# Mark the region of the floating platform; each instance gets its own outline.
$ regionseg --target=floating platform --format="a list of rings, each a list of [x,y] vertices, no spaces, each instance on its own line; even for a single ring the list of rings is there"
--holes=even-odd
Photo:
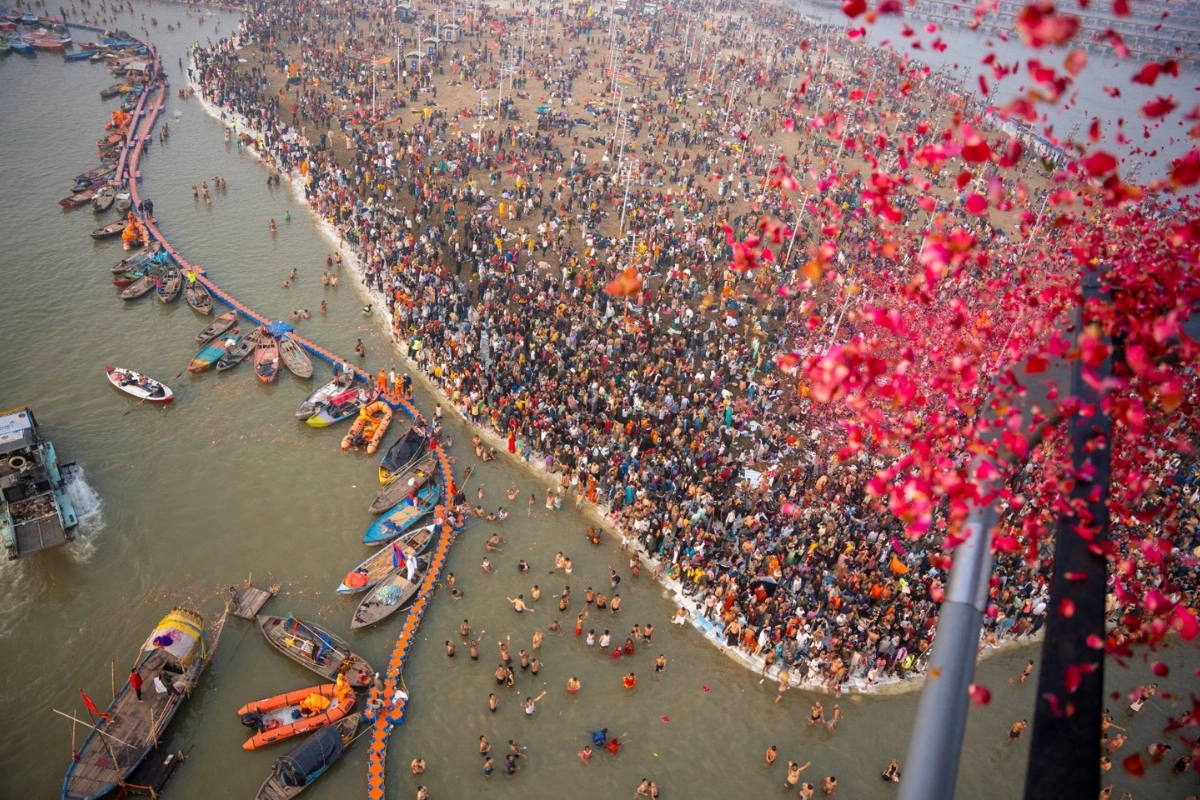
[[[238,591],[235,587],[231,587],[231,595],[228,599],[229,610],[234,616],[253,621],[264,606],[274,595],[273,591],[264,590],[253,586],[247,586]]]

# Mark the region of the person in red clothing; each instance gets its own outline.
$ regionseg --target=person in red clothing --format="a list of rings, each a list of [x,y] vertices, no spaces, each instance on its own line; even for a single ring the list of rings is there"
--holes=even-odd
[[[136,668],[132,668],[129,677],[129,681],[131,688],[133,688],[139,701],[143,700],[142,693],[143,681],[138,673]]]

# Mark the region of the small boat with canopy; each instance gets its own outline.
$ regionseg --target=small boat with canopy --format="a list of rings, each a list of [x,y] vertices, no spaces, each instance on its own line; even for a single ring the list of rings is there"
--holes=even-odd
[[[361,714],[353,714],[333,725],[322,729],[307,738],[275,762],[271,773],[258,792],[255,800],[291,800],[309,786],[343,756],[344,751],[354,739],[361,718]]]

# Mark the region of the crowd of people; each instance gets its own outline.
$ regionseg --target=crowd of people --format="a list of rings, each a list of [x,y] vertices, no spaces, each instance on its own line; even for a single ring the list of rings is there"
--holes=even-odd
[[[894,282],[895,263],[879,246],[875,214],[907,227],[936,209],[996,255],[982,271],[1001,276],[1025,245],[1008,226],[966,212],[964,184],[929,196],[887,191],[853,166],[898,159],[894,147],[873,155],[845,145],[878,137],[909,136],[909,153],[938,144],[938,113],[984,116],[980,104],[962,96],[958,82],[779,7],[756,7],[752,16],[735,0],[666,12],[613,17],[584,3],[544,10],[527,3],[459,18],[468,36],[419,58],[379,65],[380,55],[417,45],[397,36],[392,3],[332,0],[313,5],[251,2],[235,38],[196,46],[187,68],[191,81],[245,143],[299,183],[312,210],[335,229],[407,356],[470,422],[498,437],[510,454],[558,476],[556,499],[596,505],[689,599],[682,615],[784,680],[837,692],[917,675],[927,663],[945,578],[940,537],[902,538],[903,525],[867,487],[885,459],[867,446],[839,459],[846,433],[837,414],[806,395],[776,362],[781,353],[812,353],[855,335],[855,307]],[[1051,563],[1000,552],[981,647],[1036,634],[1046,621]],[[816,286],[802,279],[822,231],[811,212],[817,205],[841,215],[836,262],[846,282]],[[1176,459],[1150,495],[1182,492],[1193,500],[1175,546],[1197,547],[1195,510],[1200,474],[1193,460]],[[735,243],[756,232],[763,217],[786,222],[774,262],[734,270]],[[974,283],[943,287],[941,301],[969,317],[993,311]],[[1004,174],[989,166],[973,179],[991,191],[1038,172],[1041,160],[1029,155]],[[1014,212],[1044,209],[1045,186],[1013,200]],[[418,22],[433,23],[429,8],[417,7]],[[1116,620],[1125,608],[1114,596],[1109,609]],[[777,191],[797,176],[797,191]]]

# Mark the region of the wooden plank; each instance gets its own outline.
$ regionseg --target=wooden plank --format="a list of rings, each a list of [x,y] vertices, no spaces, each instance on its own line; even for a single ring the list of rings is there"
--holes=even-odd
[[[248,620],[253,621],[269,599],[273,596],[271,592],[250,586],[242,589],[237,593],[236,604],[231,610],[235,616]]]

